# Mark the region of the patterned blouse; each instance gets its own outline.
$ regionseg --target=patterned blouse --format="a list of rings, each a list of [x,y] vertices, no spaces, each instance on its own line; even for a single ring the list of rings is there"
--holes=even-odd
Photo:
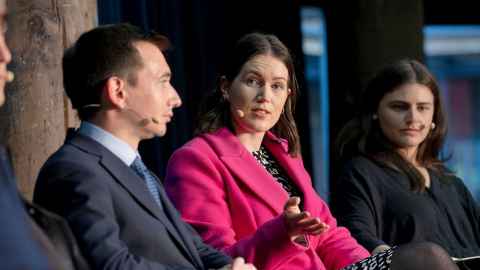
[[[252,153],[258,162],[273,176],[282,187],[289,195],[291,197],[295,196],[301,198],[300,209],[303,209],[303,194],[295,184],[288,176],[278,163],[274,158],[262,144],[259,150]]]

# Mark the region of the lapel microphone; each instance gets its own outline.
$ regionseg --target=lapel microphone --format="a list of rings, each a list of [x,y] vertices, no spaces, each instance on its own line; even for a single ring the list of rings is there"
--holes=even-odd
[[[243,118],[245,115],[246,114],[242,111],[244,110],[238,109],[236,109],[237,116],[240,118]]]

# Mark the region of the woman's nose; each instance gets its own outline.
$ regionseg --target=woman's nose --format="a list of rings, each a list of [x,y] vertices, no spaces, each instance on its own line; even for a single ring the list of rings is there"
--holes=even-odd
[[[419,120],[419,113],[416,108],[409,108],[406,114],[406,119],[408,123],[410,123],[415,122]]]
[[[256,99],[257,97],[257,102],[262,103],[267,102],[271,99],[272,91],[271,86],[268,84],[264,84],[261,88],[260,86]]]

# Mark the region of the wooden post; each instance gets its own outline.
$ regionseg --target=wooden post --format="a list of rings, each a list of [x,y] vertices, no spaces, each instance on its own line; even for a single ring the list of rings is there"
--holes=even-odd
[[[15,74],[15,81],[7,86],[7,100],[4,106],[0,111],[0,141],[10,149],[19,188],[25,197],[31,198],[39,169],[49,155],[53,152],[63,143],[67,127],[76,126],[78,122],[64,93],[63,88],[61,62],[64,49],[72,44],[81,33],[97,25],[97,9],[95,0],[58,0],[42,1],[20,0],[7,0],[9,17],[8,22],[7,42],[13,54],[12,62],[9,67]]]

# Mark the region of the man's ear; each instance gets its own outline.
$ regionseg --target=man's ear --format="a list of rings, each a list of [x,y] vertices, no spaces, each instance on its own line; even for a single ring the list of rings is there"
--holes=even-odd
[[[126,91],[125,86],[125,82],[122,78],[115,76],[111,76],[113,77],[108,78],[104,85],[104,95],[105,99],[110,106],[121,109],[125,108],[127,106],[126,101],[127,94]]]

